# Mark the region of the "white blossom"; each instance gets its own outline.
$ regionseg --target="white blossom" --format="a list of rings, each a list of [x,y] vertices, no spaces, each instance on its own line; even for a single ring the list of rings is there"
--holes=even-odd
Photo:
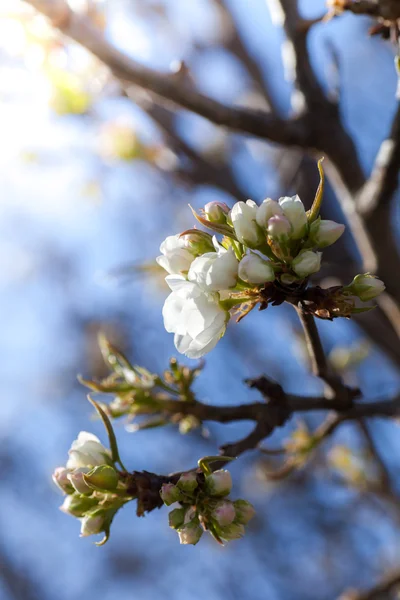
[[[160,248],[161,255],[156,260],[158,264],[170,274],[175,274],[186,273],[189,269],[191,264],[195,257],[194,253],[190,251],[186,240],[178,234],[177,235],[169,236],[161,243]]]
[[[217,244],[216,238],[213,239],[217,250],[216,252],[208,252],[196,258],[191,265],[188,275],[188,279],[196,284],[202,289],[210,292],[229,289],[236,286],[238,271],[238,261],[231,247],[227,250]]]
[[[79,434],[77,439],[73,442],[69,451],[69,458],[66,465],[67,469],[78,469],[84,467],[92,467],[112,463],[111,458],[110,451],[104,447],[96,436],[88,432],[82,431]]]
[[[219,295],[205,292],[196,284],[188,281],[182,276],[174,276],[170,275],[165,278],[172,291],[164,303],[163,311],[164,325],[167,331],[175,334],[174,341],[176,347],[179,352],[191,358],[198,358],[213,349],[225,331],[227,322],[230,314],[219,305]]]

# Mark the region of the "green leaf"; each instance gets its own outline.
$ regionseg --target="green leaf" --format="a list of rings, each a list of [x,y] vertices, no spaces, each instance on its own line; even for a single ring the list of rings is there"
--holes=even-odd
[[[235,458],[237,457],[220,456],[222,455],[218,456],[207,456],[200,459],[199,458],[198,465],[200,469],[201,469],[203,473],[207,475],[212,473],[212,470],[209,465],[214,462],[230,462],[237,459]]]
[[[204,226],[216,232],[226,236],[233,239],[233,240],[238,241],[235,233],[233,227],[228,225],[211,222],[205,218],[200,216],[189,204],[189,206],[195,218]]]
[[[100,404],[95,401],[89,394],[87,397],[89,401],[94,407],[98,413],[106,429],[108,435],[111,453],[112,459],[115,464],[115,462],[119,463],[123,470],[127,471],[120,458],[117,443],[116,437],[112,426],[110,421],[106,413]]]
[[[317,219],[319,214],[322,202],[324,189],[325,177],[322,165],[324,158],[321,158],[318,162],[318,168],[320,176],[320,182],[316,194],[314,201],[311,208],[307,213],[308,221],[310,224]]]

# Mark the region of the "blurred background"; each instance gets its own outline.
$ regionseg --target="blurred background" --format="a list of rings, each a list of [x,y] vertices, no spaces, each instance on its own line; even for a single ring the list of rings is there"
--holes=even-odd
[[[0,213],[1,356],[0,449],[0,600],[147,599],[162,597],[177,599],[325,600],[336,598],[346,588],[367,586],[400,563],[400,504],[371,493],[377,468],[354,425],[343,425],[309,464],[284,480],[271,480],[267,474],[278,467],[281,459],[250,451],[231,468],[235,483],[234,495],[252,501],[258,510],[245,538],[222,548],[205,535],[197,547],[180,546],[175,532],[168,527],[166,508],[137,519],[133,502],[116,516],[108,545],[98,549],[91,538],[79,539],[79,523],[58,510],[63,498],[50,479],[55,466],[64,464],[70,444],[80,430],[89,430],[107,442],[101,423],[93,419],[84,388],[76,380],[78,372],[88,377],[104,374],[96,338],[101,329],[136,363],[160,373],[175,353],[172,336],[165,332],[160,311],[168,290],[153,263],[163,238],[193,226],[189,203],[198,209],[211,200],[261,199],[297,191],[309,206],[318,183],[316,163],[300,153],[222,130],[201,118],[169,105],[154,104],[148,94],[133,87],[124,93],[105,67],[80,47],[63,38],[22,2],[2,0],[0,10]],[[71,0],[74,9],[87,11],[117,47],[144,64],[165,70],[183,60],[199,90],[221,101],[291,112],[290,77],[282,65],[282,32],[273,25],[266,0],[118,0],[91,3]],[[309,37],[313,64],[327,93],[338,94],[344,122],[355,139],[363,166],[368,172],[389,127],[395,106],[396,76],[390,42],[368,37],[369,20],[346,16],[314,26]],[[259,397],[242,383],[245,378],[266,373],[293,393],[319,393],[321,383],[310,375],[295,312],[284,306],[250,314],[239,326],[233,323],[207,361],[194,389],[201,400],[218,404],[256,401]],[[399,389],[400,350],[385,338],[378,326],[366,332],[364,322],[378,318],[371,314],[355,322],[318,323],[332,363],[350,384],[360,385],[367,399],[389,396]],[[115,426],[122,457],[128,468],[162,473],[191,468],[200,456],[215,453],[219,444],[245,436],[249,424],[209,425],[207,437],[197,430],[182,437],[174,426],[131,433],[121,419]],[[394,489],[399,486],[399,432],[397,423],[375,420],[370,424],[372,437],[388,465]],[[348,232],[321,276],[332,279],[351,272],[355,249]],[[304,427],[315,428],[322,416],[293,421],[263,444],[274,449]],[[328,188],[322,216],[339,220],[343,217],[333,195]],[[325,8],[321,0],[300,2],[305,17],[318,17]]]

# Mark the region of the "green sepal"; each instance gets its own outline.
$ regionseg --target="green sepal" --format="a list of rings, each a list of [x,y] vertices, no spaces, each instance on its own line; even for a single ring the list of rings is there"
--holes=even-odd
[[[216,232],[231,238],[236,241],[238,241],[235,233],[233,228],[228,225],[210,222],[209,220],[201,216],[189,205],[192,212],[197,221],[201,223],[204,226]]]

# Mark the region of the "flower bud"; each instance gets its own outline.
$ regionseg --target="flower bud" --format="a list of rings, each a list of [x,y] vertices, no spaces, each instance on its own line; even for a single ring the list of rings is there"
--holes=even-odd
[[[85,481],[84,476],[88,472],[89,468],[79,468],[68,474],[68,478],[74,489],[80,494],[93,494],[93,489],[89,487]]]
[[[262,244],[264,240],[264,236],[262,230],[256,223],[257,207],[256,203],[249,199],[246,203],[242,202],[237,202],[233,207],[230,213],[230,217],[238,240],[242,243],[249,247],[254,248]]]
[[[194,520],[187,524],[182,527],[178,532],[181,544],[189,544],[194,545],[198,543],[200,539],[203,534],[203,530],[200,525],[197,519]]]
[[[229,214],[230,209],[227,204],[222,202],[217,201],[213,201],[206,204],[204,208],[204,213],[206,217],[210,222],[217,223],[226,224],[227,215]]]
[[[279,241],[283,240],[287,241],[289,239],[291,232],[291,225],[288,219],[284,216],[274,216],[269,219],[268,224],[268,234],[271,238]]]
[[[175,502],[179,501],[181,498],[181,493],[178,487],[171,483],[167,483],[162,485],[160,495],[164,503],[169,506]]]
[[[235,512],[236,510],[236,516],[235,521],[240,524],[245,525],[253,518],[255,514],[255,510],[252,504],[244,500],[240,499],[234,502]]]
[[[52,478],[55,484],[65,493],[70,494],[74,492],[74,489],[68,477],[70,470],[63,467],[57,467],[53,473]]]
[[[244,536],[245,532],[245,527],[241,524],[233,523],[226,527],[219,529],[218,527],[217,532],[223,540],[228,541],[239,539]]]
[[[66,497],[63,503],[60,507],[60,510],[65,513],[71,515],[75,517],[82,517],[86,512],[94,507],[98,503],[97,499],[87,497],[76,494],[73,494]]]
[[[272,217],[277,216],[281,216],[284,214],[282,209],[279,204],[275,201],[267,197],[257,209],[256,220],[257,224],[261,227],[266,229],[268,226],[268,222]]]
[[[285,216],[289,221],[292,227],[291,238],[296,240],[302,238],[306,235],[308,223],[307,216],[302,202],[299,197],[296,195],[292,197],[284,197],[279,199],[279,204]]]
[[[196,256],[202,255],[202,254],[215,251],[213,240],[212,236],[208,233],[200,230],[193,229],[181,236],[181,240],[182,238],[184,242],[184,247]]]
[[[188,493],[192,493],[198,486],[197,478],[196,473],[192,472],[188,472],[181,475],[177,483],[178,488],[183,491]]]
[[[100,509],[100,510],[93,512],[95,513],[85,515],[81,520],[81,526],[80,537],[86,537],[91,535],[95,535],[101,533],[104,529],[106,523],[104,511]]]
[[[360,274],[355,277],[350,285],[345,288],[345,290],[358,297],[361,301],[366,302],[378,296],[385,290],[385,286],[383,282],[378,278],[367,273],[368,274]]]
[[[320,268],[321,258],[322,253],[310,251],[311,250],[302,250],[298,255],[292,262],[292,268],[299,277],[304,278],[313,273],[318,272]]]
[[[184,524],[185,517],[185,513],[186,509],[184,508],[176,508],[169,513],[169,526],[174,529],[178,529],[180,527]]]
[[[206,488],[209,494],[213,496],[225,496],[229,494],[231,490],[232,486],[232,481],[230,472],[226,470],[218,470],[206,477]]]
[[[107,465],[104,465],[93,468],[89,473],[83,474],[83,478],[85,483],[91,487],[98,488],[104,490],[115,490],[118,484],[119,479],[116,470],[112,467]]]
[[[243,281],[255,284],[260,284],[269,281],[274,281],[275,277],[275,274],[270,262],[263,259],[258,255],[254,253],[251,253],[247,255],[240,261],[238,274]]]
[[[330,220],[316,220],[311,224],[310,229],[309,239],[313,244],[319,248],[324,248],[333,244],[339,239],[345,230],[345,226]]]
[[[83,431],[79,433],[77,440],[73,442],[69,451],[69,458],[66,466],[70,469],[77,469],[83,467],[93,467],[112,463],[110,451],[103,446],[95,435]]]
[[[211,517],[217,522],[219,526],[224,527],[230,525],[235,519],[236,514],[234,504],[229,501],[223,501],[219,502],[212,512]]]

